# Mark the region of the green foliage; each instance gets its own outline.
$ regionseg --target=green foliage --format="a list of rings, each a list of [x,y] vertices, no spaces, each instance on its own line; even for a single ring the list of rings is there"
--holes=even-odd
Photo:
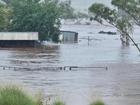
[[[0,4],[0,31],[7,31],[8,26],[10,19],[11,12],[10,8],[9,8],[5,5],[4,4]]]
[[[95,20],[99,22],[99,23],[103,23],[103,20],[106,20],[108,23],[113,24],[117,21],[117,12],[114,8],[114,10],[112,10],[108,7],[104,6],[104,4],[96,3],[92,5],[89,9],[90,12],[93,13],[94,17],[95,15],[94,20]]]
[[[71,0],[68,0],[60,2],[60,6],[61,16],[62,19],[70,19],[75,18],[74,9],[75,8],[72,8],[71,4]]]
[[[128,34],[132,34],[133,32],[133,24],[131,22],[127,22],[129,21],[129,18],[123,17],[122,18],[117,20],[117,24],[116,25],[118,29],[119,29],[121,34],[125,34],[124,33]]]
[[[55,105],[65,105],[65,103],[61,101],[56,101],[52,104]]]
[[[35,100],[25,93],[19,88],[15,86],[7,86],[3,88],[0,88],[0,105],[38,105],[35,101]]]
[[[12,10],[13,8],[12,20],[9,31],[24,32],[39,32],[39,38],[41,41],[46,40],[52,40],[56,42],[58,41],[58,37],[57,37],[59,33],[60,23],[59,17],[60,17],[59,7],[55,0],[46,0],[43,2],[40,0],[12,0],[10,5],[11,5]]]
[[[103,102],[99,100],[90,104],[91,105],[105,105],[104,102]]]
[[[102,24],[105,21],[113,26],[119,31],[121,35],[123,40],[121,41],[124,42],[124,37],[126,40],[125,44],[128,45],[129,45],[129,37],[128,39],[129,34],[132,34],[133,30],[133,25],[130,17],[128,16],[120,15],[118,11],[114,9],[113,10],[108,7],[105,6],[105,5],[98,3],[96,3],[92,5],[89,9],[90,12],[93,13],[94,17],[94,21],[95,20]]]
[[[117,7],[119,7],[117,8],[121,11],[124,11],[127,15],[128,13],[128,16],[132,17],[135,23],[140,26],[140,1],[138,0],[112,0],[112,4]]]

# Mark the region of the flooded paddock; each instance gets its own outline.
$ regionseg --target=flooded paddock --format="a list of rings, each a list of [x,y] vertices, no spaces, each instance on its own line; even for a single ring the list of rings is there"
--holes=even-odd
[[[46,97],[51,97],[51,99],[58,97],[66,102],[67,105],[88,105],[92,100],[99,99],[103,99],[107,105],[140,105],[140,73],[139,68],[140,58],[139,53],[133,45],[127,48],[122,46],[120,42],[119,35],[114,35],[98,34],[98,32],[102,30],[107,31],[116,31],[111,27],[101,26],[97,24],[95,25],[66,25],[62,26],[62,30],[75,31],[79,33],[79,43],[75,44],[67,44],[49,45],[43,48],[35,48],[31,49],[27,48],[23,49],[22,48],[14,49],[0,49],[0,66],[21,67],[18,69],[6,69],[0,68],[0,79],[1,83],[5,82],[16,83],[22,84],[31,89],[35,91],[42,90]],[[94,67],[108,67],[108,69],[100,68],[75,68],[71,70],[49,69],[46,67],[63,67],[66,66],[71,66]],[[137,26],[133,37],[137,41],[135,42],[140,42],[139,29]],[[89,43],[86,39],[88,36],[93,39]]]

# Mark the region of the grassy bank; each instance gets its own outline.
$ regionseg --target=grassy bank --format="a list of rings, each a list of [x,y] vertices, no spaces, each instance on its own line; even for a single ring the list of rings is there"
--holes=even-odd
[[[24,90],[16,86],[3,86],[5,87],[0,87],[0,105],[48,105],[47,103],[43,104],[42,99],[44,99],[40,96],[37,98],[34,97],[34,98],[30,95],[26,93],[28,92],[22,91]],[[53,103],[51,104],[54,105],[65,105],[65,103],[63,101],[57,100]],[[96,101],[90,104],[91,105],[106,105],[101,101]]]
[[[0,87],[0,105],[41,105],[38,99],[35,99],[22,90],[22,89],[15,86],[6,86],[4,87]]]

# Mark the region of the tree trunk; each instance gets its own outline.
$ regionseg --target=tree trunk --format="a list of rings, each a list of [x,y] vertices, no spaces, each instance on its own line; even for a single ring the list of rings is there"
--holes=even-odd
[[[122,40],[122,45],[125,46],[129,46],[130,45],[129,41],[130,43],[130,39],[134,45],[138,50],[140,53],[140,49],[138,45],[129,34],[123,34],[120,36],[121,42]]]
[[[133,39],[130,35],[127,34],[127,35],[129,38],[133,43],[140,53],[140,49],[138,45]]]
[[[126,46],[129,46],[130,45],[129,41],[130,43],[130,40],[128,36],[126,34]]]
[[[130,40],[128,36],[129,35],[123,34],[120,36],[121,41],[123,46],[129,46],[130,45],[129,41],[130,43]]]

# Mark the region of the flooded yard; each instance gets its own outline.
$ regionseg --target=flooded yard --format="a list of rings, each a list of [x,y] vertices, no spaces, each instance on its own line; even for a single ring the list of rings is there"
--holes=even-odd
[[[33,70],[17,69],[16,70],[12,69],[6,69],[0,68],[0,79],[1,83],[5,82],[16,83],[22,84],[36,91],[38,90],[42,90],[46,97],[48,96],[52,98],[58,97],[63,100],[69,105],[88,105],[92,100],[99,99],[103,99],[107,105],[140,105],[140,73],[139,69],[140,57],[139,53],[135,47],[131,43],[131,46],[126,48],[122,46],[118,35],[114,35],[98,34],[98,32],[102,30],[107,31],[117,31],[111,27],[103,26],[98,25],[100,24],[93,25],[66,25],[62,26],[62,30],[71,31],[75,31],[79,33],[79,43],[73,44],[66,44],[50,45],[45,48],[40,48],[28,49],[30,48],[22,49],[23,48],[17,49],[1,49],[0,52],[1,66],[7,65],[8,66],[14,66],[30,68],[38,68]],[[72,71],[68,70],[60,70],[38,69],[44,67],[58,67],[60,66],[79,66],[88,67],[107,66],[109,70],[101,69],[73,69]],[[139,34],[140,32],[138,27],[135,27],[135,32],[133,37],[139,44],[140,38]],[[86,39],[88,36],[92,39],[89,43]]]

